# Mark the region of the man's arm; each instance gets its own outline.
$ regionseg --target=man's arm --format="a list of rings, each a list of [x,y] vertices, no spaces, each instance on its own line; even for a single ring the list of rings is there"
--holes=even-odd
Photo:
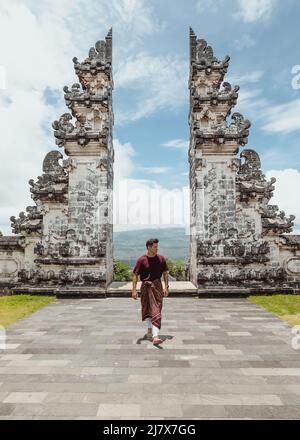
[[[133,290],[136,290],[136,288],[138,280],[138,277],[133,271],[132,276]]]
[[[168,286],[169,288],[168,275],[168,271],[164,271],[163,274],[164,281],[166,289]]]
[[[132,296],[135,300],[137,297],[137,292],[136,288],[138,279],[138,277],[133,271],[132,274]]]
[[[163,274],[164,281],[166,293],[166,297],[169,292],[169,286],[168,275],[168,271],[164,271]]]
[[[141,265],[141,261],[142,260],[138,259],[132,271],[132,296],[135,300],[138,296],[136,288],[139,274]]]
[[[165,296],[167,296],[169,292],[169,284],[168,271],[169,269],[165,258],[163,256],[163,277],[165,285]]]

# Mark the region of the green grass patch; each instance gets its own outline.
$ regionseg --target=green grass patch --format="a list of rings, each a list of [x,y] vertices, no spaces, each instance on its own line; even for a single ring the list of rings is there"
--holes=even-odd
[[[253,302],[287,322],[292,326],[296,325],[300,325],[300,295],[293,295],[287,294],[285,295],[281,294],[276,295],[252,295],[247,298]]]
[[[56,300],[56,296],[43,296],[35,295],[22,294],[18,295],[5,296],[0,297],[0,325],[6,327],[15,322],[26,317],[39,309]]]

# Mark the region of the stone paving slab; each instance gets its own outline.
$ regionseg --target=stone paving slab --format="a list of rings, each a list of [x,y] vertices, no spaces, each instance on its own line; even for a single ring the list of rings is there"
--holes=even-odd
[[[130,298],[111,298],[99,299],[59,299],[7,328],[7,350],[0,350],[0,419],[136,419],[172,420],[199,419],[300,419],[300,351],[292,347],[292,327],[244,298],[196,298],[166,297],[163,306],[161,336],[164,341],[160,346],[154,346],[145,337],[147,324],[141,321],[140,301],[135,301]]]

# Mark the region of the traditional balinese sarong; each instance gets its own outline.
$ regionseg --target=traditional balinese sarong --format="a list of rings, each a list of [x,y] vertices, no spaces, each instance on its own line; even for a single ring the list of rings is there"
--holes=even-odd
[[[157,278],[152,281],[148,280],[143,280],[141,286],[141,303],[142,321],[149,317],[152,324],[160,329],[161,327],[161,313],[163,302],[164,293],[162,284],[161,279]]]

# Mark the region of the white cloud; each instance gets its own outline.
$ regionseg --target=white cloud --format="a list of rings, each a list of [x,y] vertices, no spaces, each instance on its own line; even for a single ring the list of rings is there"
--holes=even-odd
[[[260,70],[256,70],[254,71],[242,74],[232,74],[225,77],[225,81],[233,85],[239,85],[240,89],[238,93],[239,95],[236,107],[235,106],[234,111],[238,111],[244,114],[245,117],[250,119],[254,118],[255,120],[259,118],[259,114],[269,105],[269,101],[263,97],[263,89],[258,86],[259,81],[263,78],[264,71]]]
[[[268,180],[272,177],[276,177],[274,196],[271,200],[270,204],[278,205],[279,209],[285,211],[287,216],[291,215],[295,215],[297,217],[294,221],[297,230],[300,226],[300,191],[297,189],[300,188],[300,172],[295,169],[286,169],[282,170],[270,170],[265,173]]]
[[[139,167],[139,169],[140,169],[147,172],[155,174],[162,174],[166,172],[171,168],[168,167]]]
[[[133,173],[135,166],[134,162],[134,158],[137,154],[133,147],[129,142],[122,144],[118,139],[114,139],[113,143],[114,149],[114,180],[116,181],[125,178],[129,176]]]
[[[239,97],[234,111],[240,111],[245,113],[244,116],[248,118],[250,116],[256,118],[254,119],[259,119],[260,115],[267,107],[270,103],[268,99],[263,97],[263,90],[258,88],[242,88],[239,92]]]
[[[251,23],[261,20],[268,20],[271,16],[275,6],[278,0],[238,0],[239,11],[233,16],[238,19],[242,18],[241,19],[246,22]]]
[[[229,0],[198,0],[196,4],[196,9],[199,13],[203,14],[209,12],[218,13],[222,7],[226,7],[227,11],[236,10],[238,10],[232,14],[233,18],[249,23],[253,23],[257,21],[266,21],[271,17],[275,7],[278,0],[237,0],[229,2]],[[244,40],[244,44],[252,44],[251,40]]]
[[[237,50],[242,50],[246,48],[249,48],[255,45],[256,43],[256,41],[248,34],[244,34],[240,36],[238,37],[240,38],[233,40],[233,44]]]
[[[273,105],[267,106],[261,116],[265,122],[263,128],[266,132],[287,134],[296,131],[300,130],[300,120],[299,116],[300,110],[300,98],[283,104]]]
[[[235,110],[243,113],[245,117],[251,120],[254,119],[257,123],[260,122],[262,130],[268,133],[273,133],[288,134],[300,130],[300,120],[299,116],[300,110],[300,99],[295,99],[286,103],[278,104],[272,102],[269,98],[265,98],[263,88],[254,85],[261,80],[264,74],[264,71],[254,71],[249,73],[241,75],[231,75],[224,79],[234,85],[235,84],[241,85],[239,96]]]
[[[155,180],[147,179],[135,179],[131,177],[135,167],[134,159],[137,154],[130,143],[123,144],[117,140],[114,141],[115,155],[115,162],[113,200],[114,230],[117,231],[135,229],[141,229],[149,227],[168,227],[181,226],[185,228],[188,234],[189,220],[189,187],[184,187],[171,190],[165,188],[158,184]],[[147,171],[156,172],[165,171],[164,167],[151,167]],[[120,162],[124,163],[120,169]]]
[[[189,142],[183,139],[173,139],[175,140],[171,140],[162,144],[162,146],[167,147],[180,149],[187,150],[189,146]]]
[[[208,11],[206,10],[209,10],[213,12],[217,12],[220,7],[224,4],[224,0],[198,0],[196,4],[196,8],[199,13],[204,13]]]
[[[49,134],[51,130],[51,122],[58,116],[54,107],[47,104],[44,95],[46,89],[53,89],[62,88],[66,70],[70,72],[69,79],[73,78],[70,64],[71,52],[75,49],[71,42],[69,31],[61,25],[60,20],[51,14],[46,19],[45,14],[39,21],[27,6],[19,2],[14,1],[10,3],[0,3],[0,32],[1,58],[6,74],[6,80],[5,89],[0,92],[1,156],[0,179],[0,229],[7,234],[11,233],[9,217],[25,210],[27,205],[35,205],[30,196],[28,180],[37,177],[42,171],[42,161],[48,150],[57,149],[54,140]]]
[[[44,101],[41,92],[34,90],[16,90],[13,95],[13,101],[9,105],[4,105],[4,99],[0,99],[1,141],[0,152],[1,156],[0,189],[0,231],[5,229],[5,233],[10,233],[9,223],[9,217],[13,215],[17,216],[20,211],[25,211],[26,206],[35,204],[30,197],[30,192],[28,183],[28,179],[35,178],[42,173],[42,161],[47,152],[56,147],[44,130],[43,126],[50,124],[51,120],[54,120],[55,114],[52,107],[48,106]]]
[[[47,15],[45,12],[41,17],[37,18],[30,9],[21,3],[14,1],[11,3],[5,3],[0,5],[0,31],[1,53],[1,61],[6,71],[6,92],[11,95],[18,89],[27,89],[31,88],[42,92],[44,88],[49,87],[61,88],[68,71],[68,79],[74,78],[71,58],[76,53],[76,49],[72,42],[71,34],[67,27],[63,26],[60,18],[52,14]]]
[[[150,35],[163,29],[164,24],[159,21],[152,8],[146,0],[43,0],[43,2],[36,2],[36,0],[27,0],[26,2],[38,17],[45,15],[52,15],[60,17],[63,26],[72,30],[72,38],[84,56],[87,52],[87,48],[100,38],[104,37],[103,33],[107,31],[112,26],[114,43],[117,41],[113,48],[113,56],[119,57],[124,56],[141,44],[142,40],[145,35]]]
[[[152,227],[170,227],[179,226],[188,228],[189,224],[189,188],[185,187],[171,190],[164,188],[155,181],[134,179],[127,178],[118,181],[114,188],[114,231]]]
[[[233,74],[225,77],[225,82],[229,82],[232,86],[236,85],[240,86],[237,103],[233,110],[235,112],[239,112],[243,114],[245,118],[250,119],[251,122],[255,121],[257,122],[264,117],[265,112],[271,105],[269,99],[265,98],[263,94],[263,90],[260,86],[259,83],[263,76],[265,71],[259,70],[241,74]],[[228,118],[228,122],[232,121],[230,115]]]
[[[232,84],[238,84],[238,85],[251,83],[255,83],[259,82],[262,78],[264,74],[264,71],[260,70],[256,70],[258,71],[253,71],[245,74],[237,75],[232,74],[227,76],[225,80],[231,83]]]
[[[135,102],[131,105],[132,109],[121,110],[116,117],[116,123],[122,123],[129,121],[134,121],[152,114],[158,110],[165,109],[172,110],[180,108],[188,99],[187,91],[188,77],[188,66],[187,61],[182,59],[176,55],[158,56],[152,56],[144,52],[140,52],[117,65],[114,76],[115,88],[122,88],[138,90]]]
[[[0,229],[6,234],[11,234],[9,217],[25,210],[27,205],[35,205],[30,196],[28,180],[37,177],[42,171],[42,161],[47,152],[57,148],[52,133],[51,123],[67,110],[63,100],[63,85],[69,85],[78,80],[74,72],[72,59],[75,55],[81,60],[87,56],[89,48],[98,40],[104,38],[109,28],[113,25],[113,37],[117,36],[118,44],[114,44],[114,57],[117,53],[120,58],[138,46],[143,36],[159,30],[160,25],[147,2],[140,0],[88,0],[45,0],[41,2],[30,0],[11,0],[10,2],[0,1],[0,34],[1,72],[5,74],[5,85],[1,80],[0,95],[1,162],[0,167]],[[50,105],[45,98],[48,90],[60,98],[55,105]],[[117,167],[121,175],[126,167],[125,158]]]

